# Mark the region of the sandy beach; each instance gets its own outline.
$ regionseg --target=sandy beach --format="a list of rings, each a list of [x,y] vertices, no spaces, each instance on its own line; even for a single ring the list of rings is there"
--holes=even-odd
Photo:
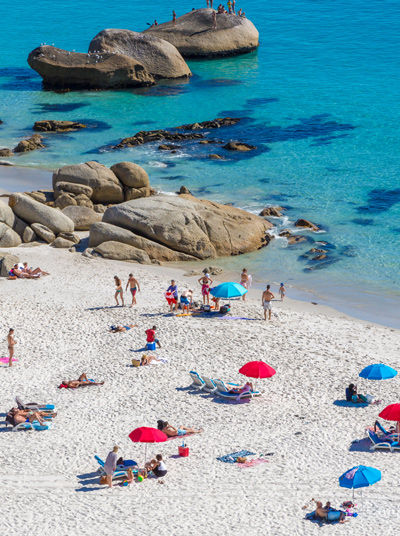
[[[218,319],[169,316],[163,293],[173,276],[181,289],[194,287],[199,298],[199,285],[175,268],[139,265],[100,259],[91,260],[79,254],[42,247],[17,249],[19,257],[52,273],[36,281],[0,279],[2,310],[0,329],[3,338],[1,355],[7,355],[6,333],[13,326],[17,342],[14,367],[1,366],[3,414],[13,406],[16,394],[25,401],[54,403],[58,414],[50,430],[42,432],[13,432],[2,427],[0,438],[0,481],[3,491],[0,525],[1,534],[43,536],[53,534],[115,535],[130,531],[140,534],[204,535],[213,532],[226,535],[245,530],[249,534],[319,534],[319,526],[305,520],[303,507],[313,496],[336,506],[351,498],[351,491],[338,487],[338,477],[346,470],[361,463],[382,470],[382,481],[363,491],[363,510],[346,524],[324,527],[331,534],[367,534],[379,518],[379,531],[393,533],[399,522],[397,453],[371,453],[365,440],[352,445],[353,440],[365,438],[364,427],[371,425],[384,405],[398,401],[398,378],[378,384],[357,378],[360,370],[370,363],[383,362],[398,369],[399,331],[351,319],[339,313],[298,302],[275,302],[272,322],[263,322],[259,295],[251,293],[246,302],[233,301],[232,315],[242,317]],[[125,487],[117,485],[111,490],[99,485],[95,453],[104,459],[115,443],[123,457],[143,463],[144,446],[132,443],[127,435],[137,426],[155,426],[158,419],[166,420],[176,426],[203,427],[204,433],[187,438],[190,454],[189,458],[177,458],[179,439],[148,447],[149,457],[162,452],[169,470],[162,486],[154,478]],[[228,381],[245,381],[238,371],[248,360],[263,359],[277,370],[274,378],[256,381],[264,395],[247,403],[235,403],[190,390],[189,370]],[[136,308],[114,308],[113,275],[120,275],[124,285],[131,270],[142,286]],[[155,324],[162,347],[156,354],[168,363],[139,368],[130,366],[133,356],[142,356],[146,330]],[[362,393],[380,394],[382,405],[363,408],[338,407],[333,401],[344,398],[344,388],[353,380]],[[244,469],[215,458],[245,448],[268,462]],[[75,390],[56,389],[62,379],[75,379],[83,372],[105,385]],[[110,324],[138,324],[125,334],[107,332]]]

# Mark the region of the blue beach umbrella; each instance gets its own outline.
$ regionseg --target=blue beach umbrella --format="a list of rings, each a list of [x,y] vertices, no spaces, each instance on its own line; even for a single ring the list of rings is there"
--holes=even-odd
[[[397,371],[394,369],[384,364],[373,364],[366,367],[360,372],[359,376],[366,379],[373,380],[381,380],[393,378],[397,375]]]
[[[242,296],[249,291],[245,287],[240,284],[232,282],[226,282],[210,289],[210,293],[217,298],[232,298]]]
[[[352,468],[347,471],[339,477],[339,485],[346,488],[353,489],[353,500],[354,498],[354,489],[370,486],[381,480],[381,471],[375,468],[367,466],[360,465]]]

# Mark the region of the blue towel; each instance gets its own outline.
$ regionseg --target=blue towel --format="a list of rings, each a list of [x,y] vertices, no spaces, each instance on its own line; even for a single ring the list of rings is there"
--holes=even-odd
[[[256,453],[245,450],[240,450],[242,451],[235,452],[224,456],[218,457],[217,456],[217,460],[227,463],[235,463],[238,457],[242,457],[254,455]]]

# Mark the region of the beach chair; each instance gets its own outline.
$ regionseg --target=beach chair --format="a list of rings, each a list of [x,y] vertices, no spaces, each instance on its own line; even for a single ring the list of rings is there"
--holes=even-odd
[[[381,433],[385,435],[385,436],[390,435],[390,432],[385,429],[378,420],[377,422],[376,420],[376,427],[381,431],[379,432],[383,432]]]
[[[214,394],[222,397],[239,400],[243,398],[251,398],[255,396],[261,396],[261,392],[257,391],[252,391],[240,393],[232,393],[223,380],[217,379],[213,379],[215,386],[216,384],[217,390]],[[227,384],[230,385],[232,386],[232,384]]]
[[[374,451],[378,449],[388,449],[392,451],[392,442],[388,440],[382,441],[382,439],[378,437],[376,433],[369,429],[368,428],[367,433],[367,434],[372,444],[373,445],[369,449]]]
[[[192,379],[192,383],[190,387],[196,389],[200,390],[205,388],[206,385],[205,382],[199,374],[195,371],[190,371],[189,374],[190,375]]]
[[[14,426],[13,425],[12,431],[15,432],[21,430],[29,430],[42,431],[47,430],[50,428],[50,424],[41,425],[38,421],[34,421],[32,422],[26,422],[20,423]]]
[[[15,400],[19,409],[24,410],[31,409],[29,410],[44,411],[50,411],[55,409],[55,406],[51,404],[39,404],[35,403],[23,404],[23,403],[19,397],[15,397]]]
[[[211,378],[203,376],[202,378],[205,384],[204,389],[206,391],[210,393],[213,393],[218,390],[218,389],[214,382]]]
[[[127,476],[127,468],[131,468],[134,473],[137,472],[137,463],[131,460],[128,460],[129,464],[126,465],[126,469],[125,469],[121,466],[117,466],[117,467],[113,474],[112,478],[120,478],[126,476]],[[105,463],[99,456],[95,455],[94,456],[95,460],[98,462],[99,466],[98,471],[101,475],[105,475],[104,467]]]

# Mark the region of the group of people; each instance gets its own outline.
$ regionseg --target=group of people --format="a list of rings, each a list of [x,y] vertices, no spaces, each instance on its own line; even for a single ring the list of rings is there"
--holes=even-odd
[[[227,13],[232,14],[236,14],[236,0],[228,0],[227,3],[228,10],[226,10],[223,4],[219,4],[217,10],[217,14]],[[207,8],[209,8],[213,9],[213,0],[206,0],[207,6]],[[242,9],[238,10],[237,15],[240,16],[244,17],[245,13],[244,13]]]
[[[27,262],[22,263],[18,263],[14,264],[13,268],[9,272],[9,279],[23,278],[28,279],[37,279],[45,275],[50,275],[48,272],[44,271],[39,267],[35,268],[29,267]]]
[[[42,411],[34,409],[27,409],[17,408],[13,407],[7,414],[6,417],[6,421],[10,423],[13,426],[17,426],[17,425],[25,422],[30,423],[37,421],[41,425],[45,424],[44,420],[45,418],[56,417],[57,413],[50,411]]]

